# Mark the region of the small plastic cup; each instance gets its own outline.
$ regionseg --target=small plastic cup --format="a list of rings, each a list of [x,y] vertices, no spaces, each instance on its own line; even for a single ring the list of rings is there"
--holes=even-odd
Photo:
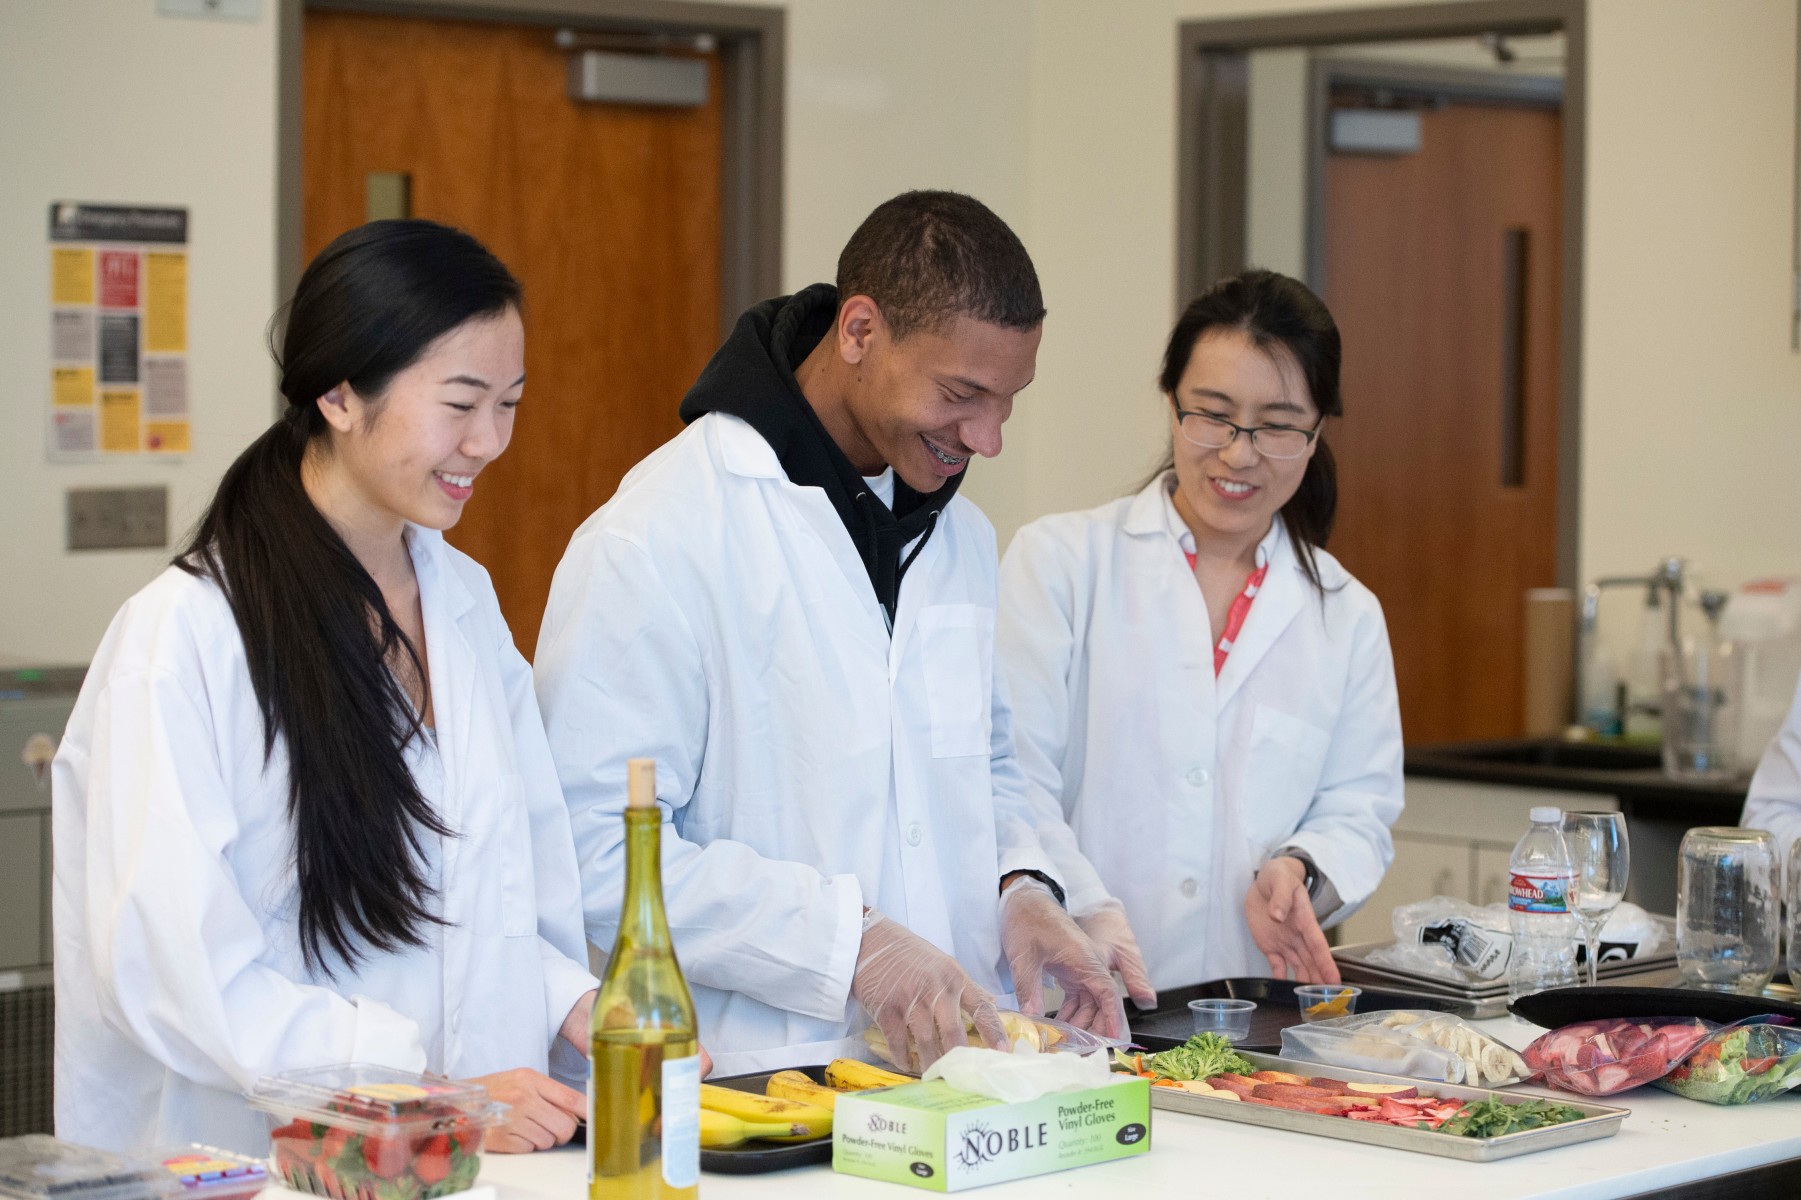
[[[1351,1014],[1356,1011],[1357,999],[1361,994],[1361,988],[1349,985],[1308,984],[1295,987],[1295,994],[1303,1020],[1309,1022],[1334,1018]]]
[[[1249,1038],[1251,1017],[1258,1005],[1249,999],[1207,998],[1189,1001],[1196,1034],[1215,1033],[1225,1037],[1230,1042],[1237,1043]]]

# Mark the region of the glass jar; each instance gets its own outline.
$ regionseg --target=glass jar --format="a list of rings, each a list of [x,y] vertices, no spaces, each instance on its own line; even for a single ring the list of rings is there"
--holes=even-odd
[[[1678,888],[1677,956],[1679,972],[1687,985],[1703,989],[1757,994],[1770,982],[1776,967],[1780,932],[1781,868],[1774,836],[1767,831],[1732,827],[1701,827],[1688,830],[1681,843]]]

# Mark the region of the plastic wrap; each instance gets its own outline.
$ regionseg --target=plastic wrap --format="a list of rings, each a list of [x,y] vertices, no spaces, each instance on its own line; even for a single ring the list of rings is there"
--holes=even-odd
[[[1718,1027],[1714,1023],[1689,1016],[1584,1021],[1542,1034],[1522,1052],[1526,1064],[1550,1086],[1590,1096],[1607,1096],[1660,1079],[1691,1054],[1699,1043]]]
[[[1801,1029],[1788,1017],[1760,1016],[1725,1025],[1703,1039],[1682,1062],[1654,1085],[1690,1099],[1722,1105],[1748,1104],[1775,1098],[1801,1086]]]
[[[179,1187],[175,1178],[155,1163],[137,1156],[125,1156],[57,1139],[43,1133],[0,1140],[0,1196],[13,1200],[160,1200]]]
[[[1129,1044],[1125,1037],[1109,1038],[1058,1020],[1044,1017],[1030,1017],[1012,1010],[1001,1009],[997,1011],[1011,1047],[1022,1047],[1042,1053],[1071,1053],[1087,1055],[1099,1050],[1123,1047]],[[879,1027],[871,1024],[860,1036],[880,1056],[891,1061],[885,1037]],[[969,1023],[966,1029],[971,1045],[980,1045],[973,1023]]]
[[[1478,906],[1453,897],[1437,896],[1395,908],[1391,919],[1395,942],[1368,954],[1371,964],[1424,975],[1468,987],[1505,979],[1513,942],[1507,905]],[[1661,921],[1634,904],[1622,903],[1610,915],[1598,937],[1598,956],[1603,964],[1651,956],[1663,949],[1667,938]],[[1573,940],[1578,963],[1585,960],[1587,949],[1580,937]]]
[[[1449,1014],[1410,1010],[1396,1010],[1355,1015],[1283,1029],[1283,1055],[1347,1068],[1386,1072],[1418,1079],[1491,1088],[1525,1079],[1530,1072],[1522,1058],[1511,1048]]]

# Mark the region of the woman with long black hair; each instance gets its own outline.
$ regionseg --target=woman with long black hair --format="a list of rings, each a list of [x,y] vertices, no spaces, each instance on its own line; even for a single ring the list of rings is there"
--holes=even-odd
[[[569,1139],[583,1096],[547,1074],[581,1079],[592,997],[572,837],[526,664],[515,649],[485,571],[445,542],[484,467],[506,448],[525,380],[519,286],[504,266],[468,234],[424,221],[385,221],[348,231],[319,254],[298,282],[278,356],[286,412],[228,468],[207,511],[173,565],[123,606],[98,649],[54,764],[57,1133],[80,1143],[123,1148],[201,1141],[252,1152],[267,1150],[267,1127],[241,1096],[261,1075],[355,1060],[476,1080],[514,1108],[491,1148],[526,1151]]]
[[[1389,828],[1402,808],[1402,744],[1392,657],[1380,605],[1325,549],[1337,506],[1335,468],[1321,431],[1327,417],[1341,416],[1339,334],[1329,311],[1303,284],[1268,271],[1250,271],[1215,285],[1186,308],[1169,338],[1159,382],[1170,406],[1171,455],[1139,493],[1090,511],[1047,517],[1020,530],[1001,566],[997,661],[1011,688],[1019,760],[1046,805],[1059,804],[1075,837],[1056,848],[1070,887],[1069,911],[1131,981],[1141,952],[1153,984],[1164,987],[1246,975],[1338,981],[1320,925],[1344,918],[1374,891],[1394,855]],[[1039,830],[1048,846],[1063,824],[1047,820]]]

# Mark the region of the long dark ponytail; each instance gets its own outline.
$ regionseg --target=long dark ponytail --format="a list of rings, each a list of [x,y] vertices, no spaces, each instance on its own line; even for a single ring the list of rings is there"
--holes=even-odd
[[[276,356],[287,410],[226,471],[211,503],[175,561],[183,570],[217,581],[227,597],[241,636],[263,723],[266,761],[281,738],[288,755],[288,807],[294,829],[300,944],[307,963],[330,975],[336,962],[353,965],[371,954],[424,944],[423,927],[437,920],[426,903],[433,891],[422,866],[424,836],[451,834],[421,794],[405,762],[405,747],[420,734],[421,718],[389,664],[400,656],[424,679],[418,654],[394,620],[376,582],[307,496],[300,467],[309,444],[329,430],[317,400],[345,382],[376,404],[393,379],[440,337],[468,321],[519,307],[520,287],[504,265],[467,233],[421,220],[372,222],[339,236],[307,267],[287,310],[286,329]]]
[[[1342,352],[1339,332],[1329,310],[1312,291],[1296,279],[1266,270],[1252,269],[1214,284],[1187,306],[1172,331],[1159,373],[1159,386],[1173,406],[1179,384],[1198,341],[1204,334],[1222,329],[1242,332],[1258,349],[1285,349],[1298,364],[1314,404],[1324,416],[1341,416],[1343,411],[1339,380]],[[1336,464],[1329,443],[1320,438],[1296,492],[1279,512],[1307,577],[1316,589],[1324,590],[1313,551],[1326,546],[1334,524],[1337,501]],[[1160,475],[1174,466],[1173,447],[1154,475]]]

